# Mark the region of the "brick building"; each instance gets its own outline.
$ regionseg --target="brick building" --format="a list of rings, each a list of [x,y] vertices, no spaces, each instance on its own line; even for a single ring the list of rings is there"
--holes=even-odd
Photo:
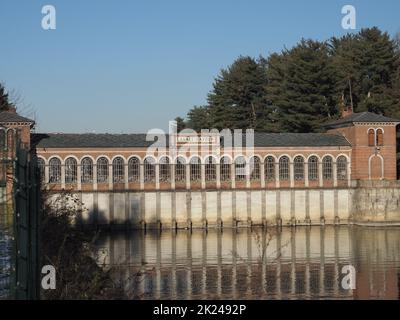
[[[244,148],[246,141],[243,136],[242,148],[224,145],[221,136],[210,134],[211,140],[192,139],[193,135],[170,135],[165,137],[167,143],[148,155],[154,141],[146,141],[146,134],[42,134],[30,133],[33,121],[20,116],[12,110],[0,113],[0,136],[7,137],[9,130],[18,130],[23,145],[27,148],[35,148],[38,155],[43,181],[54,190],[66,189],[88,191],[127,190],[224,189],[318,188],[345,187],[350,185],[351,180],[395,180],[397,176],[396,169],[396,126],[399,121],[369,112],[351,113],[336,121],[326,124],[327,133],[254,133],[252,148],[248,149]]]

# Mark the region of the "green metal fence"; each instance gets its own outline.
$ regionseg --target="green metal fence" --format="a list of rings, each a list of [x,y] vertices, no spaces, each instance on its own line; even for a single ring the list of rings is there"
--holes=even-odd
[[[39,299],[39,271],[38,267],[39,255],[39,245],[38,247],[40,212],[39,208],[40,190],[39,175],[36,156],[31,154],[28,150],[20,147],[18,132],[14,132],[14,138],[7,141],[14,141],[12,146],[0,142],[0,299]]]

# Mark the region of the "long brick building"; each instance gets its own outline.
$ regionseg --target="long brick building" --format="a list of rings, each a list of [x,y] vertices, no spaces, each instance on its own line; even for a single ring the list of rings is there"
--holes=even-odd
[[[87,203],[89,219],[99,220],[101,211],[108,221],[118,220],[123,221],[134,220],[139,223],[146,221],[158,222],[167,216],[176,225],[180,215],[183,224],[196,218],[201,224],[216,212],[212,219],[219,222],[230,214],[233,221],[251,219],[257,214],[257,219],[268,219],[268,212],[272,212],[273,220],[290,220],[305,221],[316,220],[328,218],[332,221],[349,220],[352,214],[352,194],[350,190],[353,181],[392,181],[397,179],[396,164],[396,128],[398,120],[368,112],[344,114],[341,119],[325,124],[326,133],[256,133],[252,135],[239,135],[226,132],[222,134],[213,132],[201,136],[190,132],[160,136],[154,141],[144,134],[74,134],[56,133],[40,134],[31,132],[34,122],[12,112],[0,112],[0,136],[7,137],[10,130],[17,130],[24,146],[37,152],[43,184],[52,191],[71,190]],[[7,139],[4,139],[3,148],[7,148]]]
[[[183,149],[184,144],[177,142],[177,136],[167,135],[166,148],[160,148],[150,155],[148,151],[154,141],[146,141],[146,134],[70,134],[58,133],[43,134],[29,133],[35,122],[17,114],[13,111],[0,112],[0,140],[7,142],[7,133],[11,130],[19,130],[23,146],[36,148],[42,174],[43,182],[57,189],[90,190],[135,189],[144,190],[157,189],[270,188],[341,187],[348,185],[351,180],[395,180],[397,176],[396,169],[396,126],[400,121],[368,112],[353,113],[325,125],[327,133],[282,133],[278,134],[262,133],[255,133],[253,147],[250,152],[246,149],[244,140],[240,152],[230,147],[224,149],[223,143],[212,144],[207,141],[206,151],[200,149],[201,142],[197,139],[198,146]],[[175,139],[173,156],[169,149],[172,139]],[[245,170],[246,164],[250,164],[251,170]]]

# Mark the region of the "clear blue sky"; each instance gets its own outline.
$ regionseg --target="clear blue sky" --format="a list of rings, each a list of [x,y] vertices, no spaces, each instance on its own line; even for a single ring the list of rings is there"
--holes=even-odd
[[[291,0],[269,1],[199,0],[195,1],[155,0],[151,1],[51,0],[0,0],[1,47],[0,54],[0,80],[9,89],[16,90],[24,99],[20,108],[24,115],[32,116],[35,111],[39,132],[145,132],[151,128],[168,128],[168,121],[179,115],[183,117],[192,106],[204,104],[214,78],[222,68],[232,63],[239,55],[264,56],[295,44],[301,38],[326,39],[334,35],[338,36],[346,33],[341,27],[341,7],[346,4],[355,5],[357,12],[357,28],[377,26],[393,35],[400,30],[400,0],[341,1],[337,0]],[[57,30],[46,31],[41,28],[42,6],[48,4],[55,5],[57,17]]]

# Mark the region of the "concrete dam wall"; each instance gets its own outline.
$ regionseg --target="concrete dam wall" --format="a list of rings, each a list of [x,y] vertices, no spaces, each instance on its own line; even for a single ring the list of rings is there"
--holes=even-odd
[[[379,223],[400,224],[400,187],[397,182],[393,183],[386,182],[370,183],[353,182],[351,188],[343,188],[321,189],[322,188],[259,190],[203,190],[195,191],[191,190],[161,191],[113,191],[81,192],[72,194],[83,204],[78,205],[81,212],[77,218],[77,222],[85,225],[128,226],[134,228],[194,228],[217,227],[247,227],[261,225],[311,225],[365,223]]]

